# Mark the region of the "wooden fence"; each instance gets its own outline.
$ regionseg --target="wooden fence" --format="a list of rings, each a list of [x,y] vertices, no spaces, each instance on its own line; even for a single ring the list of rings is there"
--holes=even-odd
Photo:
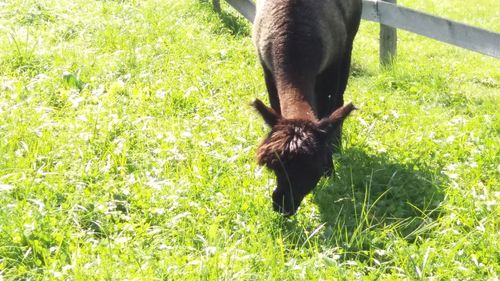
[[[391,61],[396,55],[397,38],[396,29],[402,29],[437,40],[497,58],[500,58],[500,34],[457,22],[396,5],[396,0],[363,0],[363,6],[362,19],[381,23],[380,40],[380,55],[381,63],[385,64]],[[255,4],[250,0],[225,0],[248,20],[253,23],[255,15]],[[219,0],[213,0],[215,4],[219,7]]]

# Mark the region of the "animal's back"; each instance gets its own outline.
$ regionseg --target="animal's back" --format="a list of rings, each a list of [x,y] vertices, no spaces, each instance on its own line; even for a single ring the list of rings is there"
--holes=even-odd
[[[351,44],[358,27],[361,10],[361,0],[258,0],[254,32],[254,42],[261,60],[265,66],[277,75],[284,74],[292,79],[306,76],[311,73],[318,74],[328,66],[340,59]]]

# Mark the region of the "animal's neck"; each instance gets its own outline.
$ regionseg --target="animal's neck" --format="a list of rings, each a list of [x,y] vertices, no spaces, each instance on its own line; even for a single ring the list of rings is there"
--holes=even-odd
[[[313,90],[309,91],[306,89],[300,89],[296,87],[291,87],[289,86],[278,89],[280,103],[281,115],[287,119],[299,119],[313,121],[317,121],[317,116],[315,108],[315,103],[314,96],[311,94]]]

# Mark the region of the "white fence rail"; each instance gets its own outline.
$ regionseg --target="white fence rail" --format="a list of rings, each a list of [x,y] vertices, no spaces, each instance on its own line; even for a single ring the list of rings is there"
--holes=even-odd
[[[500,34],[457,22],[396,5],[388,2],[373,0],[363,0],[363,9],[362,18],[366,20],[382,23],[382,30],[388,26],[393,28],[402,29],[463,48],[467,49],[500,59]],[[396,36],[390,32],[381,32],[380,54],[382,63],[387,62],[391,56],[395,56]],[[255,16],[255,4],[250,0],[225,0],[247,19],[252,23]]]

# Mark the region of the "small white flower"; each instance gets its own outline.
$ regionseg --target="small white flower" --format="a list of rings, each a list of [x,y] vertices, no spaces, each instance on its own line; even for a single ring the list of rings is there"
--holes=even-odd
[[[158,98],[163,100],[164,98],[165,100],[166,95],[166,91],[163,89],[156,91],[155,96]]]
[[[73,270],[73,266],[71,265],[66,265],[62,267],[63,272],[66,272],[70,270]]]
[[[0,192],[5,191],[9,191],[14,189],[15,187],[12,185],[4,184],[0,184]]]
[[[186,138],[192,138],[193,136],[191,132],[187,131],[181,133],[181,137]]]
[[[117,238],[113,241],[117,244],[124,244],[128,242],[129,240],[129,238],[125,237],[119,237]]]
[[[152,211],[156,214],[161,215],[165,213],[165,209],[163,208],[157,208]]]

